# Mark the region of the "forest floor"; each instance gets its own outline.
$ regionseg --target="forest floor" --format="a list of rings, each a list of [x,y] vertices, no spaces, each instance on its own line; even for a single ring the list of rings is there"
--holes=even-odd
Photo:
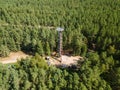
[[[10,63],[14,63],[18,61],[16,60],[20,60],[22,58],[27,58],[25,57],[30,56],[21,51],[17,51],[19,52],[11,52],[9,56],[7,57],[1,58],[0,56],[0,62],[4,64]]]

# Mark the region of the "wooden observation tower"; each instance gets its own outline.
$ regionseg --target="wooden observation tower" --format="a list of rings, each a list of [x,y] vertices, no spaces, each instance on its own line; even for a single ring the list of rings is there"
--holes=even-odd
[[[59,56],[62,62],[62,56],[61,58],[62,54],[62,32],[64,29],[59,27],[56,29],[58,32],[58,50]]]

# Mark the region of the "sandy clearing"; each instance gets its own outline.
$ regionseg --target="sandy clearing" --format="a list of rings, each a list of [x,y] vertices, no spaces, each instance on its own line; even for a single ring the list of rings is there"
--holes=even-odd
[[[72,56],[62,55],[62,62],[60,62],[60,58],[54,57],[50,57],[50,59],[46,62],[49,62],[50,65],[59,65],[57,66],[61,65],[64,65],[69,66],[74,64],[75,65],[76,65],[78,61],[82,59],[82,57],[78,56]],[[25,58],[29,56],[30,55],[28,55],[21,51],[17,52],[11,52],[9,56],[4,58],[1,58],[0,56],[0,63],[6,64],[10,63],[14,63],[21,59],[21,58]]]
[[[0,56],[0,62],[4,64],[11,63],[13,63],[18,62],[16,61],[22,58],[27,58],[25,57],[30,56],[21,51],[17,51],[19,52],[11,52],[9,56],[4,58],[1,58]]]
[[[75,65],[76,65],[78,61],[82,59],[82,57],[80,56],[72,56],[62,55],[62,62],[60,62],[60,58],[54,58],[50,57],[49,61],[51,65],[64,65],[69,66],[74,64]]]

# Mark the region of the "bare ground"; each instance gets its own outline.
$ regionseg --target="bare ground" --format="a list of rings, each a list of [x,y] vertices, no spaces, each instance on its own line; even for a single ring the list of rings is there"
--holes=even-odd
[[[4,58],[1,58],[0,56],[0,62],[4,64],[11,63],[13,63],[18,62],[16,61],[22,58],[27,58],[25,57],[30,56],[21,51],[18,52],[11,52],[9,56]]]
[[[72,56],[62,55],[62,58],[61,59],[59,58],[54,58],[50,57],[50,61],[49,59],[51,65],[64,65],[69,66],[74,64],[75,65],[76,65],[78,61],[82,59],[82,57],[78,56]],[[61,62],[59,61],[61,60]]]

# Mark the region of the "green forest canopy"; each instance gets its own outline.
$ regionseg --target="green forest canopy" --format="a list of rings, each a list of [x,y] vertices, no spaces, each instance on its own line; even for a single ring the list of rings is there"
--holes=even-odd
[[[48,67],[42,68],[42,62],[35,62],[42,59],[38,59],[34,58],[24,61],[26,60],[21,61],[16,64],[13,64],[10,68],[8,67],[12,65],[0,65],[0,87],[4,90],[24,90],[28,89],[32,90],[44,90],[48,89],[55,90],[63,89],[70,90],[101,90],[109,90],[111,89],[116,90],[120,90],[120,29],[120,0],[30,0],[0,0],[0,57],[8,56],[11,51],[18,51],[20,50],[34,54],[37,53],[40,55],[50,55],[51,51],[56,51],[57,47],[57,32],[55,29],[55,27],[59,26],[64,28],[65,30],[63,33],[63,50],[72,50],[72,54],[76,55],[80,55],[86,58],[79,71],[63,70],[53,67]],[[60,77],[53,75],[57,71]],[[41,80],[42,75],[47,77]],[[54,76],[52,80],[49,76]],[[32,67],[30,62],[34,63]],[[67,73],[64,76],[63,72]],[[95,52],[89,52],[93,50]],[[38,75],[41,74],[41,76]]]

